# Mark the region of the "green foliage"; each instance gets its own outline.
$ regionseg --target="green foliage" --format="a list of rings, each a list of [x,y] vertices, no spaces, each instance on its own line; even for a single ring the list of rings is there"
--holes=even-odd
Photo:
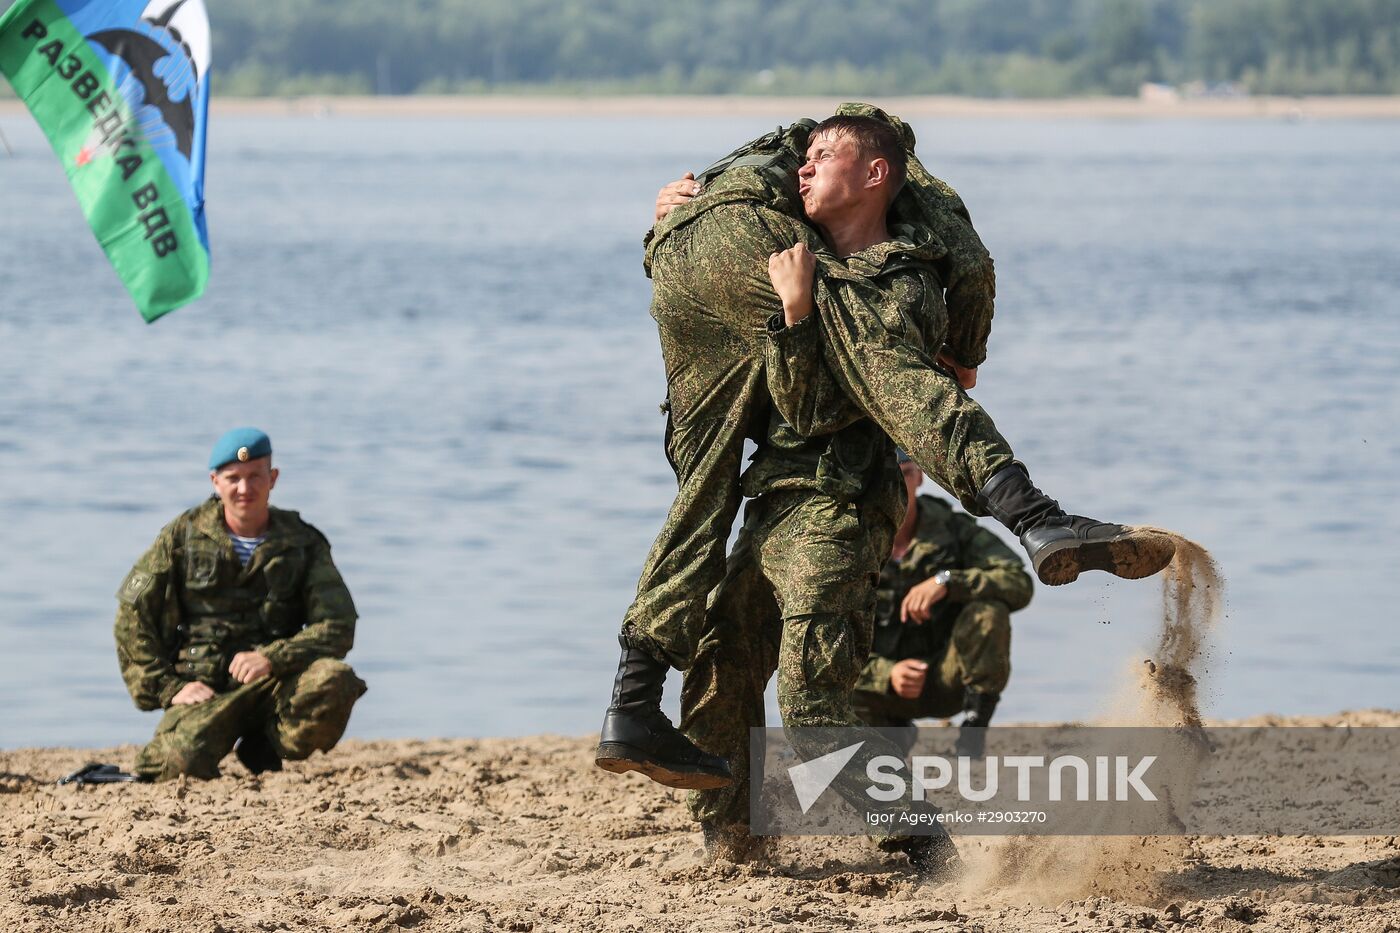
[[[1189,39],[1185,47],[1186,59],[1205,79],[1234,78],[1242,81],[1252,90],[1262,93],[1394,93],[1400,89],[1400,0],[1233,0],[1229,2],[1196,1],[1191,5]]]
[[[687,5],[630,0],[208,0],[214,35],[217,94],[578,92],[583,93],[673,93],[966,94],[986,96],[1060,96],[1080,94],[1135,94],[1142,81],[1240,83],[1253,91],[1269,93],[1400,93],[1400,0],[719,0]]]

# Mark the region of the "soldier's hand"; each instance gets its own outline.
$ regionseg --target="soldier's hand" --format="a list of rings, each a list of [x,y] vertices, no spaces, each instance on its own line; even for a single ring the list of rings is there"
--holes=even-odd
[[[655,210],[655,219],[658,223],[673,209],[686,203],[700,192],[700,185],[695,182],[693,173],[687,171],[680,179],[668,184],[660,189],[657,196]]]
[[[789,249],[771,254],[769,261],[769,276],[783,305],[785,323],[790,326],[806,318],[813,311],[813,281],[816,263],[814,253],[803,243],[799,243]]]
[[[967,368],[957,363],[946,350],[937,354],[936,361],[952,372],[963,389],[969,390],[977,386],[978,367]]]
[[[932,577],[911,588],[905,597],[901,606],[901,623],[924,624],[929,620],[933,607],[947,596],[947,586],[937,582]]]
[[[234,679],[241,683],[246,684],[271,674],[272,667],[270,661],[263,655],[255,651],[246,651],[235,654],[229,668],[229,672]]]
[[[192,681],[185,684],[174,696],[171,700],[171,706],[194,705],[205,702],[215,696],[215,692],[203,682]]]
[[[890,679],[892,688],[898,696],[908,699],[916,699],[922,694],[928,666],[926,662],[913,659],[906,659],[896,663],[891,672]]]

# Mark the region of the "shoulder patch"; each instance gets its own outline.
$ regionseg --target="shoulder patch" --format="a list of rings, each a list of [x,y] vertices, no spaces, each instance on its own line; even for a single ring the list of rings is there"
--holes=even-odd
[[[152,574],[139,569],[133,568],[120,586],[116,596],[119,601],[132,606],[150,588],[155,578]]]

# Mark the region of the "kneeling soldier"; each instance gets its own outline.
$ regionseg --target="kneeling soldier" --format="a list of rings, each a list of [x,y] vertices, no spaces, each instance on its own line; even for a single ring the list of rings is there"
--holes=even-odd
[[[354,702],[366,691],[365,685],[341,659],[352,647],[356,615],[352,599],[331,558],[329,541],[294,512],[269,507],[269,497],[279,473],[271,464],[272,445],[266,433],[242,427],[226,433],[215,446],[209,463],[215,496],[168,523],[119,588],[115,634],[122,675],[138,708],[167,710],[153,738],[138,754],[135,772],[144,779],[160,781],[186,774],[200,778],[217,778],[221,759],[235,747],[240,760],[253,773],[280,769],[282,759],[302,759],[332,748],[343,734]]]
[[[1010,613],[1029,604],[1033,584],[1017,554],[968,515],[954,512],[950,504],[934,496],[916,496],[923,474],[901,451],[900,459],[908,493],[908,512],[895,538],[892,556],[881,573],[873,648],[852,698],[857,714],[871,726],[908,727],[913,719],[965,714],[957,745],[958,754],[980,756],[984,748],[985,730],[1010,675]]]

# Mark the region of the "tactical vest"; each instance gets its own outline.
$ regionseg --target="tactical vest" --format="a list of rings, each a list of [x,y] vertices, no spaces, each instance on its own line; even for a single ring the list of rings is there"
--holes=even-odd
[[[707,187],[722,174],[732,169],[750,167],[771,179],[776,186],[789,184],[804,161],[808,138],[812,129],[817,125],[816,121],[804,118],[785,128],[780,126],[773,131],[741,146],[702,171],[695,180],[703,187]]]
[[[306,552],[294,542],[269,540],[255,552],[246,569],[239,561],[228,541],[218,541],[196,531],[193,522],[186,524],[175,567],[180,613],[176,667],[182,677],[199,680],[219,690],[234,686],[227,669],[234,655],[290,635],[299,629],[306,615],[301,596],[307,568]],[[275,549],[269,553],[262,549],[270,545]]]

